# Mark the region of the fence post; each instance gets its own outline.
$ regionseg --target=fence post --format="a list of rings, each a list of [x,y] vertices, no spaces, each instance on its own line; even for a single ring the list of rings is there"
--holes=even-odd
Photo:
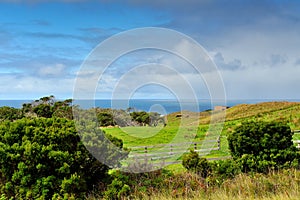
[[[197,143],[194,143],[194,149],[197,150]]]
[[[220,138],[219,136],[217,141],[218,145],[218,150],[220,150]]]
[[[170,147],[170,155],[173,155],[173,149],[171,144]]]

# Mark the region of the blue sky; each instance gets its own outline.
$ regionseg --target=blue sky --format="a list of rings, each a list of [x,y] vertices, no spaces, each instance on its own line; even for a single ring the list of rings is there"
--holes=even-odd
[[[135,0],[129,1],[95,1],[73,0],[40,1],[36,0],[23,1],[19,0],[0,1],[0,99],[34,99],[53,94],[58,98],[72,98],[73,90],[77,74],[83,61],[98,44],[113,35],[133,28],[152,27],[159,27],[172,29],[183,33],[194,39],[205,48],[209,55],[216,64],[223,79],[226,93],[228,99],[300,99],[299,87],[300,77],[300,2],[296,1],[263,0],[257,1],[212,1],[208,0],[166,1],[162,0],[142,1]],[[111,97],[113,86],[134,65],[146,63],[162,63],[179,68],[187,65],[173,56],[159,51],[145,51],[121,57],[113,64],[101,81],[96,92],[96,98],[107,98]],[[166,93],[166,88],[161,88],[156,85],[148,85],[134,92],[133,96],[137,98],[168,98],[173,97],[170,91]],[[198,79],[199,83],[200,98],[210,98],[203,82]],[[165,78],[172,82],[177,80],[172,75],[165,73]],[[142,76],[136,76],[132,79],[142,79]],[[126,92],[126,83],[124,87]]]

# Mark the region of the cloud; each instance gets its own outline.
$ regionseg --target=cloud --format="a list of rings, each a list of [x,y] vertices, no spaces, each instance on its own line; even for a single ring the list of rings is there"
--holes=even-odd
[[[51,66],[47,65],[45,66],[41,66],[38,70],[38,75],[42,77],[61,77],[65,75],[66,75],[66,66],[62,64],[58,63],[60,64],[56,64]]]
[[[275,66],[286,63],[287,61],[287,60],[286,56],[284,56],[276,54],[272,54],[270,57],[270,62],[271,66]]]
[[[296,60],[294,64],[297,66],[299,66],[300,64],[300,58]]]
[[[57,79],[56,80],[50,79],[41,78],[36,76],[20,76],[17,74],[0,74],[0,99],[35,99],[40,96],[46,96],[44,95],[54,94],[58,98],[62,98],[71,97],[74,83],[74,78],[67,78],[69,77]],[[6,86],[9,85],[9,87]]]
[[[212,58],[216,65],[219,69],[228,70],[237,70],[243,68],[241,60],[237,59],[229,60],[231,61],[226,62],[222,54],[223,53],[217,52],[210,52],[210,54],[212,57]]]
[[[179,0],[169,1],[160,0],[146,1],[128,0],[122,4],[128,13],[136,13],[120,19],[117,11],[120,1],[100,1],[96,4],[73,4],[76,11],[84,8],[89,20],[78,20],[73,24],[63,19],[61,24],[42,15],[31,17],[28,22],[14,21],[9,25],[10,20],[3,24],[0,33],[0,72],[2,89],[12,96],[14,91],[16,95],[23,92],[34,94],[36,84],[38,84],[36,91],[40,93],[54,91],[62,93],[70,93],[70,87],[65,86],[75,80],[76,72],[84,58],[95,46],[105,39],[114,34],[132,27],[158,25],[162,27],[174,29],[190,36],[201,44],[207,50],[222,74],[229,98],[300,98],[297,91],[298,77],[300,65],[299,53],[300,41],[300,2],[294,1],[285,2],[262,0],[233,1],[229,3],[227,1],[193,0],[183,1]],[[133,67],[151,63],[161,64],[172,67],[192,84],[199,92],[207,91],[204,81],[199,79],[192,67],[183,59],[166,53],[146,51],[138,53],[125,55],[110,66],[97,90],[98,94],[105,93],[107,96],[117,83],[119,79]],[[185,87],[178,83],[178,77],[166,70],[149,68],[141,74],[127,74],[128,80],[119,86],[128,92],[130,87],[144,80],[169,81],[170,85],[175,86],[184,91]],[[175,46],[189,58],[201,57],[189,49],[187,44],[180,40]],[[77,75],[87,85],[99,79],[91,70]],[[148,91],[152,96],[164,94],[156,87],[147,87],[143,92]],[[100,18],[95,12],[102,12],[105,8],[110,8],[109,17]],[[202,62],[205,69],[201,72],[208,78],[212,79],[209,68]],[[38,1],[20,1],[16,0],[9,2],[20,3],[43,3],[47,0]],[[63,5],[63,3],[82,2],[74,0],[57,0],[57,5]],[[75,12],[71,14],[66,12],[66,19],[73,19]],[[58,27],[61,25],[69,25],[63,30]],[[7,83],[11,84],[9,88],[4,88]],[[144,15],[144,10],[152,14]],[[57,83],[63,86],[58,88]]]
[[[34,25],[43,26],[50,26],[51,24],[51,23],[45,20],[32,20],[32,22]]]
[[[59,38],[63,39],[67,38],[74,39],[81,39],[81,37],[74,35],[70,34],[58,33],[54,33],[38,32],[28,32],[24,34],[28,35],[26,36],[41,38],[41,37],[44,38],[52,38],[54,39]]]
[[[256,68],[249,68],[241,70],[235,71],[221,71],[225,85],[227,96],[230,99],[299,99],[300,97],[297,86],[299,82],[299,78],[300,68],[298,68],[291,70],[285,66],[274,68],[266,68],[262,69]]]
[[[185,74],[181,74],[166,66],[157,65],[153,65],[149,64],[151,65],[146,65],[137,67],[125,74],[119,79],[115,83],[109,82],[109,84],[113,85],[113,90],[112,92],[116,98],[127,98],[136,93],[140,89],[146,87],[152,86],[151,92],[149,92],[149,97],[152,94],[157,94],[161,93],[161,87],[152,87],[159,84],[168,90],[171,91],[181,99],[188,99],[193,97],[193,95],[198,95],[193,91],[193,87],[191,82],[191,78]],[[194,76],[198,77],[198,83],[197,87],[200,87],[199,81],[200,75],[195,74],[189,76]],[[164,71],[161,73],[159,72]]]

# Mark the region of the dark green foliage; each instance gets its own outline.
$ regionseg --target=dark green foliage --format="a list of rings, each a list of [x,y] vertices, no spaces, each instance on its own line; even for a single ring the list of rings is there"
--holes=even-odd
[[[47,118],[56,117],[71,119],[73,119],[72,104],[72,99],[67,99],[63,101],[57,101],[53,95],[49,96],[48,98],[48,96],[40,98],[39,100],[35,100],[35,101],[31,103],[27,103],[23,104],[22,109],[22,113],[30,117],[33,113],[34,114],[39,117],[43,117]]]
[[[22,111],[19,109],[14,108],[6,106],[2,107],[0,107],[0,121],[9,120],[11,121],[22,118],[23,116]]]
[[[117,171],[113,173],[113,178],[112,182],[108,185],[107,189],[104,193],[105,199],[120,199],[127,196],[132,192],[130,186],[128,185],[130,181],[130,177],[124,173],[124,174],[118,171]]]
[[[130,108],[126,110],[128,111],[120,109],[96,108],[95,110],[97,117],[99,125],[100,126],[113,126],[117,125],[121,127],[130,126],[138,126],[136,125],[143,126],[147,125],[152,126],[156,126],[160,123],[164,124],[164,118],[161,117],[159,113],[153,112],[148,113],[144,111],[140,111],[128,112],[132,109]]]
[[[40,104],[38,105],[33,108],[33,112],[37,114],[38,118],[39,117],[51,118],[52,116],[52,112],[53,114],[51,106],[47,104]]]
[[[107,189],[104,193],[104,199],[113,199],[111,200],[120,199],[140,199],[139,197],[133,195],[142,194],[151,195],[155,191],[161,191],[165,186],[165,181],[173,175],[169,171],[165,170],[158,170],[149,172],[139,173],[129,173],[123,172],[116,170],[112,174],[113,181],[108,185]]]
[[[99,122],[99,126],[114,126],[115,124],[113,117],[114,116],[110,113],[106,112],[100,112],[102,113],[98,113],[97,116]]]
[[[22,106],[22,112],[23,114],[31,112],[32,108],[32,104],[30,103],[24,103]]]
[[[182,163],[185,168],[199,175],[200,177],[205,178],[208,184],[219,185],[220,185],[226,180],[230,178],[234,178],[237,174],[241,173],[241,170],[239,164],[235,162],[235,161],[231,159],[215,161],[210,162],[205,158],[200,157],[198,153],[194,151],[192,151],[189,153],[184,155]]]
[[[201,176],[201,177],[206,178],[212,171],[210,170],[212,170],[210,165],[206,158],[200,157],[198,153],[194,151],[190,151],[190,153],[184,155],[182,161],[182,165],[187,169],[195,172]]]
[[[141,125],[157,126],[159,122],[160,123],[164,123],[164,119],[161,117],[159,113],[153,112],[148,113],[144,111],[140,111],[140,112],[135,111],[135,112],[130,113],[130,117],[131,116],[133,121],[137,122]]]
[[[53,112],[52,116],[55,117],[65,118],[69,119],[73,119],[72,104],[72,99],[67,99],[63,101],[56,101],[52,107],[52,112]]]
[[[235,131],[228,136],[229,147],[232,156],[236,161],[240,163],[244,172],[251,171],[266,172],[270,169],[276,169],[291,165],[295,160],[299,159],[299,155],[292,141],[292,136],[293,134],[290,129],[288,125],[278,122],[247,121],[243,123],[235,129]]]
[[[134,112],[130,113],[131,116],[133,120],[143,125],[149,124],[150,122],[150,117],[148,113],[144,111],[140,111],[142,112]]]
[[[43,199],[72,198],[82,198],[87,190],[92,188],[97,182],[106,180],[108,167],[99,162],[89,153],[81,142],[74,125],[74,122],[63,118],[36,118],[32,119],[25,118],[12,122],[5,121],[0,124],[0,181],[6,184],[2,185],[0,193],[16,199]],[[117,146],[122,147],[122,142],[115,140]],[[97,138],[101,142],[101,135]]]
[[[211,177],[210,175],[209,182],[210,184],[214,184],[221,185],[225,180],[234,178],[236,175],[241,173],[241,169],[239,164],[232,159],[227,159],[225,160],[220,160],[211,162],[212,172]]]

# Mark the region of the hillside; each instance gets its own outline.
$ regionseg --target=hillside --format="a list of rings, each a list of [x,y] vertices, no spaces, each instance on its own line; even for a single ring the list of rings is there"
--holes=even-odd
[[[263,102],[265,103],[251,104],[240,104],[227,109],[226,114],[225,122],[232,122],[242,120],[252,119],[273,120],[282,120],[286,121],[290,124],[292,129],[300,129],[300,102]],[[212,115],[212,111],[206,111],[200,113],[200,124],[209,124]],[[216,116],[220,115],[219,113],[215,113]],[[197,121],[197,119],[194,120]]]
[[[286,120],[297,117],[299,117],[300,111],[300,103],[294,102],[264,102],[266,103],[250,104],[244,104],[238,105],[228,109],[226,112],[226,121],[230,121],[239,119],[256,117],[254,118],[262,118],[267,116],[269,119],[270,117],[274,120],[277,119],[281,119]]]
[[[178,112],[167,115],[167,127],[130,127],[120,128],[116,127],[112,128],[104,128],[105,131],[110,134],[123,140],[126,147],[146,145],[154,145],[164,143],[169,143],[178,133],[179,127],[184,133],[181,138],[187,139],[193,139],[193,141],[202,141],[207,133],[212,114],[214,113],[215,117],[220,117],[222,113],[216,113],[209,111],[198,113],[184,111],[181,113]],[[228,132],[232,131],[234,127],[241,123],[241,121],[246,120],[257,119],[267,121],[284,121],[289,124],[292,130],[296,130],[300,129],[300,103],[294,102],[264,102],[266,103],[250,104],[242,104],[234,106],[226,110],[226,116],[223,129],[221,135],[221,150],[212,152],[211,156],[215,157],[222,156],[228,156],[229,154],[227,146],[227,141],[226,137]],[[300,136],[295,136],[295,139],[300,139]],[[180,138],[176,141],[180,143]]]

